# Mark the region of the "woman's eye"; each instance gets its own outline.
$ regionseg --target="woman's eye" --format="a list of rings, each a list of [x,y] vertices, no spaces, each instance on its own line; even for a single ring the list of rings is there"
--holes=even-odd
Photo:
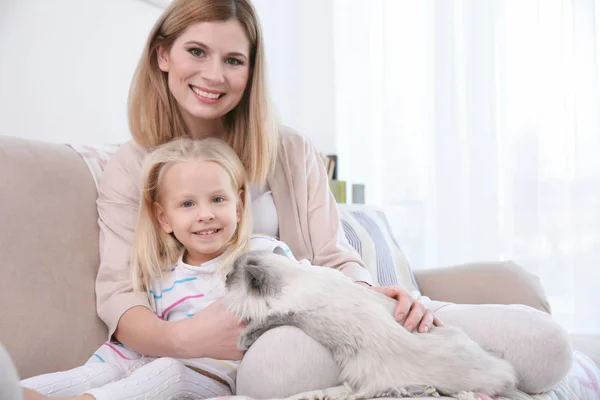
[[[194,56],[199,57],[203,55],[204,55],[204,50],[203,50],[199,48],[192,48],[187,51]]]
[[[222,197],[215,197],[213,200],[213,202],[218,203],[220,203],[226,200]]]
[[[182,203],[182,206],[186,208],[192,207],[193,206],[193,202],[191,201],[186,201]]]
[[[228,58],[224,61],[228,64],[236,66],[241,65],[243,65],[243,62],[235,58]]]

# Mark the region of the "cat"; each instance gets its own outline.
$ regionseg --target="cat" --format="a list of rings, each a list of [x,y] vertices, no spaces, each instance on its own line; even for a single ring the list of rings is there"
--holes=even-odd
[[[365,397],[381,397],[387,394],[404,392],[408,389],[432,386],[442,395],[453,395],[465,391],[480,392],[491,396],[506,393],[515,388],[517,381],[515,371],[510,363],[487,352],[457,327],[432,327],[429,333],[410,333],[393,318],[396,300],[357,284],[337,270],[326,267],[305,265],[282,255],[263,252],[247,252],[235,260],[226,278],[227,293],[223,300],[230,311],[248,324],[239,341],[239,347],[246,351],[266,330],[285,325],[295,326],[329,349],[340,368],[340,381]]]

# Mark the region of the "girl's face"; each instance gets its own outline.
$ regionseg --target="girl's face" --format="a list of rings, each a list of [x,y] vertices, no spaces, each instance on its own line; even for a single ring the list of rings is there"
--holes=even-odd
[[[159,190],[159,201],[154,206],[155,214],[162,229],[167,233],[173,233],[185,248],[184,262],[193,265],[199,265],[215,258],[223,253],[226,245],[233,237],[237,229],[237,225],[240,220],[242,203],[241,198],[241,191],[236,190],[226,170],[217,163],[205,161],[177,163],[167,167],[163,175]]]
[[[248,83],[250,67],[250,43],[240,22],[236,18],[225,21],[202,22],[190,26],[175,40],[169,51],[161,46],[158,50],[158,64],[160,69],[168,74],[168,82],[169,88],[177,102],[187,124],[193,126],[202,121],[207,122],[222,118],[240,102]]]

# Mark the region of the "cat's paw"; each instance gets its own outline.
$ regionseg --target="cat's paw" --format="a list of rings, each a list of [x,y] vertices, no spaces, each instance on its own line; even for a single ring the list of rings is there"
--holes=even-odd
[[[238,338],[238,348],[243,351],[248,350],[255,341],[260,337],[263,332],[262,330],[247,330]]]

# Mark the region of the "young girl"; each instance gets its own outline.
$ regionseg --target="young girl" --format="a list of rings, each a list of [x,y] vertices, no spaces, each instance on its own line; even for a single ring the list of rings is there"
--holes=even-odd
[[[200,139],[177,139],[160,146],[147,157],[144,164],[142,197],[134,243],[133,266],[133,283],[135,290],[147,293],[153,311],[159,319],[177,321],[188,318],[223,297],[225,293],[224,279],[231,261],[249,247],[252,228],[248,187],[244,167],[235,152],[223,141],[213,138]],[[21,381],[22,386],[52,397],[86,395],[97,400],[112,400],[140,398],[181,398],[198,399],[230,395],[235,392],[235,379],[238,362],[208,358],[184,359],[146,357],[132,351],[120,344],[108,342],[98,349],[84,366],[68,371],[43,375]],[[265,236],[252,237],[252,248],[285,253],[290,250],[277,241]],[[28,391],[25,399],[40,395]]]

